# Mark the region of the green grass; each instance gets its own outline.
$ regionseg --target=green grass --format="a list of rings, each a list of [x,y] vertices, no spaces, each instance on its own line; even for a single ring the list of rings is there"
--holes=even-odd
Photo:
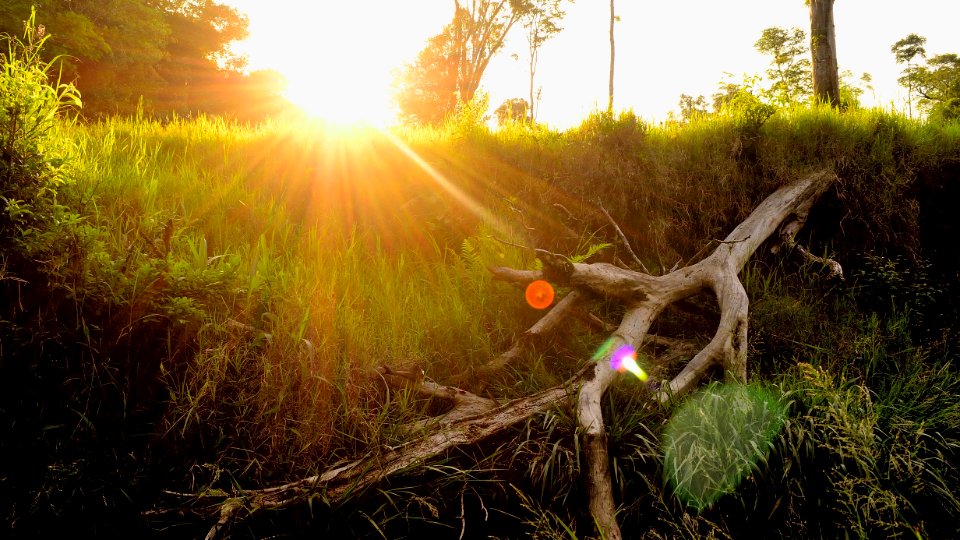
[[[5,398],[5,428],[20,417],[13,435],[39,443],[7,452],[48,451],[15,485],[26,494],[8,507],[18,526],[43,531],[43,516],[112,522],[154,501],[160,491],[261,486],[311,474],[344,459],[375,454],[410,437],[400,426],[438,407],[403,391],[388,391],[373,369],[379,364],[418,364],[438,382],[485,383],[501,398],[523,395],[566,379],[605,339],[575,324],[491,382],[454,379],[505,350],[540,315],[523,303],[522,290],[489,279],[487,266],[535,267],[529,245],[610,262],[619,255],[613,235],[596,205],[601,200],[654,272],[694,261],[778,186],[818,167],[832,166],[842,179],[817,206],[805,242],[842,260],[851,280],[827,284],[817,270],[783,255],[758,254],[741,275],[751,299],[750,373],[778,388],[789,404],[787,422],[766,460],[704,504],[688,507],[665,479],[663,428],[674,412],[653,407],[641,385],[622,380],[603,400],[622,529],[631,537],[736,536],[746,530],[778,536],[954,534],[957,505],[955,458],[960,436],[960,379],[950,361],[953,348],[947,306],[932,300],[949,294],[950,261],[937,248],[950,227],[924,221],[924,212],[950,207],[951,166],[960,158],[960,127],[912,122],[886,112],[797,108],[774,111],[756,106],[682,125],[649,125],[630,115],[594,117],[564,133],[518,125],[495,133],[465,121],[389,135],[275,122],[250,127],[209,118],[160,122],[139,118],[58,127],[57,140],[72,150],[57,200],[69,215],[33,239],[35,262],[10,268],[28,284],[5,280],[2,298],[29,306],[4,315],[1,337],[29,363],[2,366],[8,380],[23,383]],[[486,527],[504,537],[576,538],[593,534],[579,473],[581,456],[572,412],[562,408],[479,448],[455,453],[330,509],[318,503],[302,526],[333,535],[397,537]],[[656,330],[668,334],[696,334],[702,327],[670,315]],[[594,306],[613,322],[621,308],[596,300]],[[268,530],[276,524],[268,517],[250,527]],[[36,403],[56,403],[41,413],[28,413]]]

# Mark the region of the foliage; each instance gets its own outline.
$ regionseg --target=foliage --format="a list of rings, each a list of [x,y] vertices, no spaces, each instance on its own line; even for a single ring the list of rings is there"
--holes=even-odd
[[[529,108],[529,104],[524,98],[511,98],[506,100],[494,111],[498,124],[502,126],[510,122],[523,122],[527,119]]]
[[[568,0],[530,0],[521,17],[522,23],[525,29],[529,56],[529,119],[532,124],[535,120],[537,104],[539,97],[539,92],[534,96],[534,81],[539,58],[540,50],[545,42],[563,30],[559,25],[560,20],[566,15],[562,8],[562,3]]]
[[[738,384],[724,386],[712,385],[700,391],[673,414],[663,433],[665,475],[677,497],[698,511],[705,509],[725,494],[733,492],[745,476],[757,469],[759,461],[767,455],[786,418],[786,409],[775,394],[765,389]]]
[[[914,67],[911,62],[918,56],[925,57],[926,53],[924,46],[927,39],[916,34],[911,33],[903,39],[899,40],[891,46],[891,51],[894,55],[898,64],[905,63],[907,64],[904,75],[897,81],[902,85],[907,86],[908,90],[908,103],[909,113],[912,118],[913,106],[913,82],[909,75],[912,73]]]
[[[395,83],[395,97],[403,121],[415,125],[436,125],[455,112],[459,105],[473,101],[483,75],[492,57],[500,51],[510,30],[530,8],[530,0],[469,0],[462,3],[456,0],[453,20],[438,34],[432,37],[413,63],[406,66],[397,76]]]
[[[805,101],[812,94],[812,71],[805,32],[797,27],[789,30],[779,27],[771,27],[763,30],[761,36],[755,44],[755,48],[763,54],[771,56],[771,67],[767,71],[767,77],[773,82],[767,93],[773,101],[781,105]]]
[[[960,118],[960,57],[956,54],[940,54],[927,58],[924,46],[926,39],[913,33],[896,42],[891,48],[898,62],[907,64],[898,82],[908,89],[911,106],[913,93],[919,94],[918,106],[927,113],[931,119],[939,121],[948,121]],[[916,65],[911,62],[918,56],[926,58],[927,65]]]
[[[406,123],[416,125],[437,125],[447,116],[454,112],[460,100],[458,81],[458,59],[454,45],[453,26],[448,24],[441,33],[429,39],[424,49],[420,51],[416,60],[401,71],[394,83],[396,90],[394,95],[402,118]]]
[[[682,121],[688,121],[696,117],[708,114],[706,99],[701,95],[695,99],[691,96],[686,94],[681,94],[679,102],[681,117]]]
[[[141,108],[148,114],[169,115],[201,112],[232,113],[248,117],[262,116],[281,107],[275,75],[264,73],[245,75],[239,72],[244,62],[230,54],[227,45],[246,36],[247,20],[234,9],[213,0],[163,1],[141,0],[11,0],[0,7],[0,32],[17,33],[33,4],[37,6],[37,22],[44,26],[51,39],[46,48],[51,55],[64,57],[64,79],[73,81],[85,95],[84,115],[92,118],[115,113],[134,114],[142,99]],[[248,107],[251,102],[259,103],[258,107]]]
[[[952,53],[937,55],[927,59],[926,65],[914,67],[906,76],[908,83],[920,96],[918,103],[921,109],[926,110],[930,118],[940,121],[950,121],[960,118],[960,56]]]
[[[77,536],[201,536],[211,524],[158,514],[148,528],[141,512],[166,502],[164,492],[261,487],[303,477],[411,440],[403,426],[442,407],[406,391],[387,390],[373,369],[378,364],[416,363],[437,382],[482,386],[498,397],[526,395],[569,378],[603,341],[590,327],[574,322],[491,380],[459,376],[505,350],[538,319],[515,288],[491,281],[487,266],[535,267],[528,245],[609,262],[618,256],[608,221],[596,208],[599,199],[655,274],[697,259],[776,188],[816,167],[833,166],[842,179],[819,201],[800,240],[816,252],[829,250],[846,269],[849,283],[823,283],[815,265],[799,266],[789,254],[759,253],[742,274],[751,302],[750,376],[776,386],[789,406],[786,426],[761,464],[707,508],[693,514],[665,484],[661,443],[671,411],[652,404],[646,385],[623,379],[603,398],[618,516],[627,537],[814,537],[904,535],[955,536],[960,379],[951,363],[956,314],[951,285],[960,264],[952,245],[960,132],[955,124],[917,123],[885,111],[771,106],[742,85],[729,92],[719,113],[679,124],[649,125],[632,114],[597,113],[566,133],[527,125],[488,130],[483,98],[463,107],[438,128],[356,132],[268,122],[254,127],[204,117],[160,122],[146,116],[82,125],[54,122],[35,150],[55,168],[61,147],[74,149],[67,176],[56,188],[57,219],[37,222],[31,245],[52,249],[24,251],[8,238],[0,290],[0,488],[0,513],[16,537],[51,536],[66,522]],[[498,438],[409,470],[387,483],[331,506],[321,500],[281,514],[263,509],[242,534],[341,537],[437,537],[452,533],[569,538],[593,529],[582,486],[576,422],[568,409],[558,408]],[[655,331],[694,340],[711,332],[709,299],[692,298],[707,320],[670,313]],[[618,318],[617,310],[597,298],[591,307],[608,321]]]
[[[58,132],[58,117],[69,108],[80,108],[80,95],[71,85],[57,81],[50,83],[48,74],[55,72],[58,58],[44,63],[40,57],[43,46],[49,38],[42,27],[36,28],[33,15],[26,22],[22,40],[8,35],[0,36],[0,41],[6,50],[0,57],[0,159],[0,201],[2,208],[0,219],[0,231],[4,245],[12,238],[28,235],[47,225],[57,211],[56,204],[58,189],[65,180],[63,172],[64,162]]]

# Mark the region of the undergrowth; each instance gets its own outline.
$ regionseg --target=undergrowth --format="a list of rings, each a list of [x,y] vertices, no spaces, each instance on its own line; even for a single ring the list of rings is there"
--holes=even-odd
[[[524,305],[522,290],[490,280],[488,266],[536,267],[532,247],[546,248],[588,261],[628,260],[599,206],[608,209],[653,274],[696,261],[774,189],[814,169],[831,166],[841,178],[816,207],[802,241],[844,264],[847,282],[828,282],[819,269],[785,254],[758,253],[741,275],[751,300],[750,373],[775,390],[787,409],[785,424],[766,456],[727,494],[697,509],[684,505],[664,476],[663,428],[674,412],[653,405],[645,385],[624,378],[603,398],[619,519],[628,538],[719,537],[956,536],[958,511],[956,457],[960,434],[960,377],[953,362],[956,306],[950,299],[960,264],[944,243],[957,225],[959,126],[916,122],[878,110],[780,109],[745,99],[721,114],[681,124],[651,125],[631,114],[595,115],[566,133],[520,124],[493,133],[468,117],[434,130],[383,133],[279,122],[248,126],[211,118],[160,122],[136,116],[76,126],[64,114],[80,101],[72,89],[46,80],[51,65],[37,65],[28,41],[9,40],[1,85],[21,84],[27,92],[2,108],[3,150],[0,364],[0,509],[13,536],[49,535],[68,522],[78,535],[187,537],[202,534],[203,523],[141,516],[170,490],[193,491],[263,486],[309,475],[409,440],[402,425],[437,410],[438,405],[386,387],[374,368],[383,363],[511,398],[565,381],[604,340],[592,329],[577,324],[523,357],[496,380],[478,380],[473,370],[505,349],[543,313]],[[585,538],[593,534],[580,474],[581,457],[573,412],[562,406],[473,449],[461,449],[334,505],[319,499],[285,513],[266,512],[236,530],[236,536],[322,534],[334,537],[485,537]],[[702,325],[668,319],[656,330],[695,337]],[[612,323],[619,309],[596,298],[591,306]]]

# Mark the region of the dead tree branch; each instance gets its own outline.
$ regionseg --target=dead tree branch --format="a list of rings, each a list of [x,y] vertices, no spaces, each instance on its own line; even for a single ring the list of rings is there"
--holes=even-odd
[[[805,221],[811,205],[836,178],[831,171],[820,171],[804,177],[773,192],[703,260],[657,277],[605,263],[577,264],[562,256],[537,249],[544,270],[530,271],[501,268],[489,269],[495,278],[519,283],[542,279],[575,289],[525,334],[538,335],[556,328],[584,294],[593,294],[621,302],[627,309],[611,337],[611,351],[624,344],[637,348],[643,345],[666,348],[657,363],[691,358],[679,373],[653,394],[662,404],[691,390],[713,364],[721,366],[729,379],[744,381],[746,376],[748,296],[737,275],[759,246],[780,229],[780,239],[788,246]],[[418,428],[431,427],[420,438],[394,448],[381,448],[367,456],[330,469],[323,473],[277,487],[253,490],[216,491],[188,496],[197,503],[195,513],[217,520],[206,537],[211,539],[224,536],[233,522],[262,508],[279,508],[304,501],[318,493],[333,503],[457,446],[471,444],[576,397],[576,411],[586,457],[585,481],[590,499],[590,511],[602,538],[621,540],[610,473],[606,431],[601,410],[601,397],[620,374],[604,359],[588,364],[566,383],[502,405],[457,388],[426,381],[421,372],[381,368],[380,373],[391,387],[406,386],[422,395],[451,401],[455,407],[440,419],[416,424]],[[712,339],[698,351],[691,343],[647,334],[655,320],[667,307],[705,290],[711,290],[717,298],[721,318]],[[493,363],[504,363],[519,354],[523,339]],[[147,514],[160,515],[168,511],[158,509]]]
[[[209,518],[219,518],[206,537],[211,540],[224,537],[232,523],[262,509],[277,509],[304,502],[312,495],[320,494],[333,504],[352,494],[378,483],[390,476],[424,462],[457,446],[474,444],[494,434],[569,401],[576,394],[583,379],[591,370],[584,368],[564,383],[526,397],[514,400],[480,414],[455,419],[435,431],[401,446],[381,449],[376,453],[330,469],[320,474],[271,488],[224,492],[219,490],[198,494],[177,494],[195,501],[197,515]],[[151,510],[144,515],[162,515],[165,510]]]
[[[649,274],[649,272],[644,264],[636,254],[623,231],[605,208],[601,202],[597,202],[601,211],[615,230],[621,243],[627,251],[633,260],[642,271]]]
[[[501,371],[508,365],[518,359],[523,352],[530,349],[533,345],[558,327],[577,307],[585,294],[579,291],[572,291],[552,307],[549,312],[521,335],[510,349],[480,367],[478,371],[478,375],[487,377]]]
[[[779,236],[783,246],[800,254],[801,258],[807,262],[818,264],[828,269],[830,278],[844,280],[842,266],[836,261],[830,258],[817,256],[808,251],[804,246],[796,242],[795,237],[806,223],[813,201],[809,200],[807,204],[801,206],[794,214],[794,218],[784,222],[779,231]],[[777,253],[782,245],[775,245],[771,247],[771,253]]]

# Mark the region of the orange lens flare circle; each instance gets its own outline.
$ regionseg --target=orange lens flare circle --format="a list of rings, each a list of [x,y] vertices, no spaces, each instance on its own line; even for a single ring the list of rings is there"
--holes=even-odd
[[[546,280],[537,280],[530,283],[526,288],[525,297],[528,304],[535,309],[544,309],[550,306],[553,302],[555,295],[553,287]]]

